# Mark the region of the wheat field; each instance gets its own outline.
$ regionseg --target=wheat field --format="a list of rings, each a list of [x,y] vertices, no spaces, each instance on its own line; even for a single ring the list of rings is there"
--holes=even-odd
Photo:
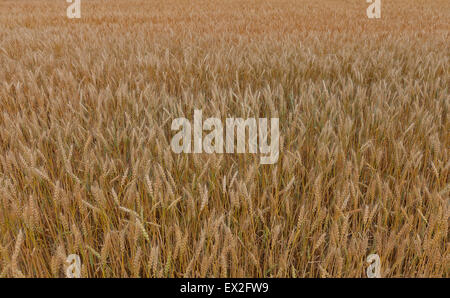
[[[44,0],[0,0],[0,277],[66,277],[68,254],[81,256],[81,277],[366,277],[367,255],[380,255],[382,277],[450,277],[449,217],[450,213],[449,152],[450,2],[446,0],[426,1],[383,1],[381,19],[367,19],[365,0],[110,0],[82,0],[80,20],[66,18],[67,2]],[[280,122],[280,155],[274,165],[261,165],[257,154],[175,154],[170,148],[172,119],[180,117],[192,118],[195,109],[202,109],[205,117],[278,117]]]

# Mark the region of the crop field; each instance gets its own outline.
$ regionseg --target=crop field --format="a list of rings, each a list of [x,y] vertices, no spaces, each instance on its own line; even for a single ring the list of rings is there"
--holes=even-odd
[[[67,277],[68,255],[79,255],[81,277],[366,277],[368,255],[379,255],[382,277],[450,277],[449,217],[450,213],[450,91],[450,1],[383,0],[381,19],[368,19],[366,0],[81,0],[81,18],[69,19],[65,13],[70,4],[63,0],[0,0],[0,277]],[[260,164],[260,153],[175,153],[171,147],[173,119],[183,117],[194,123],[194,110],[201,110],[204,118],[273,118],[279,118],[279,156],[273,164]]]

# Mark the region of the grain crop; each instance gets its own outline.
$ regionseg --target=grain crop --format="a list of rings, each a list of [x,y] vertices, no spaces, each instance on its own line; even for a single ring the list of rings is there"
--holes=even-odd
[[[56,0],[0,0],[0,277],[66,277],[68,255],[80,255],[82,277],[366,277],[367,255],[380,255],[382,277],[450,277],[449,217],[450,213],[449,152],[450,0],[423,1],[417,0],[383,1],[381,19],[367,19],[365,0],[83,0],[80,20],[66,17],[67,2]],[[191,120],[195,109],[201,109],[206,117],[278,117],[280,125],[280,154],[276,164],[261,165],[257,154],[175,154],[171,149],[171,121],[181,116]]]

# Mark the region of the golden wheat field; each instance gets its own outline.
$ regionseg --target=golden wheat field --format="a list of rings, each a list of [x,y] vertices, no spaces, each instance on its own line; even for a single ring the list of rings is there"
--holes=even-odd
[[[382,277],[450,277],[449,214],[450,80],[450,1],[383,1],[381,19],[367,19],[365,0],[97,0],[81,1],[81,19],[70,19],[66,16],[67,2],[52,0],[0,0],[0,277],[66,277],[67,257],[73,253],[81,256],[81,277],[366,277],[367,255],[379,254]],[[280,143],[278,162],[262,166],[257,154],[178,154],[171,151],[172,120],[181,116],[191,120],[195,109],[202,109],[204,117],[279,117]]]

